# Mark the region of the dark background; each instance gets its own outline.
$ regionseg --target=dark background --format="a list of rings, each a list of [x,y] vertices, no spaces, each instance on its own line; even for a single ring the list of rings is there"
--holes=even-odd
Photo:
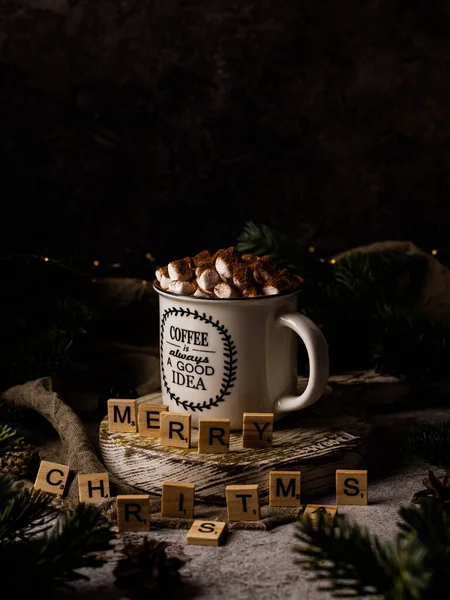
[[[0,148],[2,213],[1,252],[45,251],[57,256],[76,253],[92,259],[121,260],[125,252],[136,256],[149,251],[161,261],[233,243],[248,218],[296,235],[325,254],[382,239],[409,239],[427,250],[448,246],[450,169],[450,3],[436,0],[345,0],[302,0],[239,2],[224,0],[4,0],[0,4]]]

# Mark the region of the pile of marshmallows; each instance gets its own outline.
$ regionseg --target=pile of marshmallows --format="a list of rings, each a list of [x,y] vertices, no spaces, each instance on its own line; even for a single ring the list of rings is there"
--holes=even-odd
[[[249,298],[282,294],[292,292],[298,289],[303,281],[299,276],[290,273],[285,269],[277,271],[274,260],[270,255],[259,257],[252,254],[240,254],[234,246],[226,249],[220,249],[212,255],[207,249],[192,257],[188,257],[171,262],[166,266],[157,269],[155,284],[163,290],[174,294],[204,298]]]

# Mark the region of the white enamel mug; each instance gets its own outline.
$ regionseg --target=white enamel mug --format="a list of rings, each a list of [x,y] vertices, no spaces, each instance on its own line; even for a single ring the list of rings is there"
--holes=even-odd
[[[323,394],[328,379],[329,369],[328,348],[322,333],[312,321],[297,312],[298,291],[286,295],[239,299],[205,299],[189,296],[177,296],[162,291],[155,286],[160,303],[160,355],[162,399],[171,412],[192,414],[192,426],[197,427],[199,418],[230,418],[232,431],[242,430],[243,412],[273,412],[276,419],[284,413],[298,410],[314,404]],[[295,333],[303,340],[309,357],[310,374],[307,386],[301,395],[296,395],[297,375],[297,342]]]

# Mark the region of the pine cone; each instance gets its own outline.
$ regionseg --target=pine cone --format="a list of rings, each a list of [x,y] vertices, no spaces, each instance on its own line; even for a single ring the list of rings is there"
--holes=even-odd
[[[35,447],[21,440],[15,445],[14,450],[5,452],[4,454],[0,456],[0,473],[7,473],[19,479],[30,477],[34,477],[37,473],[39,461],[39,456]]]
[[[168,591],[181,585],[181,577],[178,571],[184,563],[181,559],[174,557],[168,557],[166,553],[166,543],[146,539],[139,545],[132,544],[126,545],[122,552],[126,557],[120,560],[113,573],[116,577],[116,586],[127,591],[127,595],[133,600],[138,600],[151,597],[152,600],[171,597]]]
[[[415,493],[412,502],[416,504],[420,504],[429,499],[434,500],[443,504],[446,510],[450,511],[450,470],[445,474],[441,481],[435,476],[433,471],[428,470],[428,476],[423,479],[423,483],[427,489]]]

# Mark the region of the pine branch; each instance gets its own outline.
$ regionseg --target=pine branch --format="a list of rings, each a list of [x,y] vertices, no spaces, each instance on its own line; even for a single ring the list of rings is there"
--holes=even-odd
[[[297,525],[297,535],[304,544],[293,549],[307,558],[300,560],[303,567],[314,574],[313,579],[325,582],[329,585],[324,589],[332,590],[335,596],[351,596],[377,593],[387,600],[429,600],[441,597],[442,590],[446,588],[448,566],[450,559],[450,517],[439,503],[428,501],[415,508],[401,508],[399,513],[402,520],[398,523],[400,531],[391,541],[383,544],[363,527],[349,522],[345,516],[338,516],[332,521],[321,518],[320,513],[313,527],[309,517],[303,515]]]
[[[10,450],[14,448],[20,440],[20,438],[17,438],[17,434],[15,430],[8,425],[0,424],[0,455],[1,455]]]
[[[403,452],[405,461],[409,459],[413,456],[417,456],[426,460],[430,463],[445,468],[450,468],[450,422],[445,422],[434,425],[427,425],[413,428],[410,433],[403,448]]]
[[[303,541],[302,545],[294,547],[294,551],[299,552],[307,558],[297,561],[307,570],[314,573],[313,580],[328,581],[329,586],[321,589],[333,590],[338,595],[370,595],[384,593],[389,588],[389,580],[384,571],[383,563],[386,559],[382,548],[377,538],[371,536],[367,530],[356,524],[348,522],[346,518],[339,515],[333,520],[319,513],[314,525],[308,515],[302,515],[297,526],[296,537]]]

